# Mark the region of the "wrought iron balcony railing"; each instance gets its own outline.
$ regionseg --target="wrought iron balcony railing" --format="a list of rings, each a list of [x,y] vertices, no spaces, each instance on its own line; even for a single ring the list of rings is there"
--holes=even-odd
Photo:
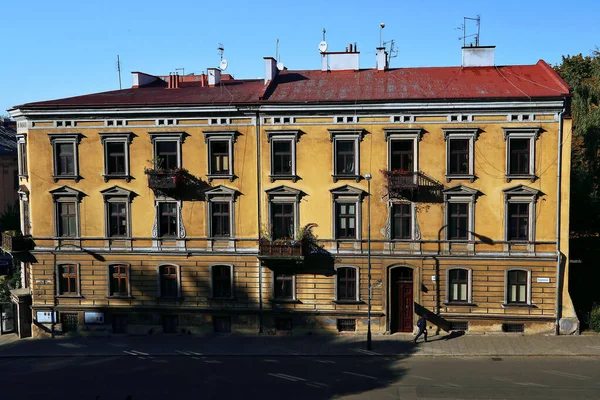
[[[389,197],[413,197],[417,195],[435,198],[441,198],[441,191],[444,187],[443,184],[419,171],[418,172],[398,170],[394,170],[390,171],[386,170],[381,170],[387,181],[387,189]]]
[[[23,252],[31,250],[32,240],[30,236],[24,236],[20,234],[16,233],[8,232],[4,232],[1,234],[2,240],[2,250],[8,253],[12,253]]]
[[[260,239],[259,244],[259,257],[264,258],[274,258],[303,259],[302,241],[286,240],[280,240],[272,241],[265,239]]]
[[[147,170],[146,170],[145,172],[148,177],[148,184],[150,188],[154,190],[167,189],[174,189],[177,187],[181,180],[182,175],[181,171],[176,170],[174,171]]]

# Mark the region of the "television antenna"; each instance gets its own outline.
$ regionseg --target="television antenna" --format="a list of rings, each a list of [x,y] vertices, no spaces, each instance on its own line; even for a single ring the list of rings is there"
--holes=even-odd
[[[380,47],[383,47],[384,44],[382,38],[382,32],[385,27],[385,23],[381,22],[383,23],[380,23]]]
[[[176,71],[181,70],[182,72],[182,76],[185,75],[185,68],[181,67],[183,68],[175,68]]]
[[[459,37],[458,40],[463,40],[463,47],[466,47],[466,39],[470,37],[474,37],[474,45],[479,47],[480,39],[480,23],[481,19],[479,14],[475,17],[463,17],[463,24],[455,29],[463,31],[462,37]],[[467,34],[467,21],[475,21],[477,28],[477,33],[471,34]],[[473,43],[470,44],[473,45]]]
[[[117,68],[119,80],[119,90],[121,90],[122,89],[121,76],[120,56],[118,55],[117,55]]]
[[[224,45],[221,43],[217,43],[219,44],[218,51],[218,52],[220,56],[220,60],[223,60],[224,49]]]
[[[387,64],[388,64],[388,68],[392,58],[396,58],[398,55],[398,50],[395,46],[395,41],[393,38],[392,40],[385,42],[383,42],[383,45],[386,46],[389,44],[390,44],[390,46]]]

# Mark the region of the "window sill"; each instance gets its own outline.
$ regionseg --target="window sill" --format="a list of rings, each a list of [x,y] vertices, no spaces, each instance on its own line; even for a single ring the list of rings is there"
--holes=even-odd
[[[365,302],[361,300],[333,300],[332,302],[336,304],[343,305],[360,305],[365,304]]]
[[[473,307],[477,307],[477,304],[473,303],[465,302],[452,301],[449,301],[442,303],[447,306],[458,306]]]
[[[295,174],[286,175],[282,174],[280,175],[269,175],[269,177],[271,182],[275,182],[277,180],[291,180],[295,183],[299,180],[299,176]]]
[[[502,303],[502,307],[505,308],[537,308],[537,306],[533,304],[529,304],[511,303]]]
[[[533,183],[538,178],[534,175],[528,174],[507,174],[505,175],[506,179],[506,182],[510,182],[513,180],[528,180]]]
[[[216,179],[227,179],[231,182],[233,182],[235,180],[236,176],[232,174],[208,174],[206,175],[209,182]]]
[[[335,175],[332,175],[334,184],[336,181],[341,180],[354,180],[357,182],[359,182],[360,181],[362,177],[360,175],[352,174],[345,174],[341,175],[337,174],[333,174]]]
[[[301,304],[301,301],[300,301],[296,299],[270,299],[269,302],[277,304]]]
[[[446,174],[446,180],[447,182],[451,182],[453,180],[469,180],[471,183],[475,181],[476,178],[475,175],[469,174]]]
[[[55,183],[59,181],[60,180],[73,180],[76,182],[77,182],[82,179],[81,178],[79,175],[53,175],[53,179]]]
[[[132,296],[106,296],[107,299],[134,299],[134,297]]]
[[[67,294],[63,294],[59,295],[56,295],[55,298],[84,298],[84,296],[75,294],[71,295]]]
[[[129,183],[130,182],[132,178],[131,175],[126,174],[120,175],[122,174],[103,174],[104,182],[108,182],[110,180],[124,180]]]

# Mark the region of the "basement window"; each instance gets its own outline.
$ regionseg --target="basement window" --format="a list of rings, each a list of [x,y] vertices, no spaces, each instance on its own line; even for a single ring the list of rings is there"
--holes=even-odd
[[[337,328],[339,332],[355,332],[356,330],[356,319],[337,319]]]
[[[468,322],[466,321],[450,321],[450,330],[455,332],[458,331],[463,331],[463,332],[468,330]]]
[[[213,324],[214,332],[217,333],[230,333],[231,331],[231,318],[228,316],[213,316]]]
[[[281,331],[292,331],[293,327],[293,323],[292,318],[276,318],[275,321],[275,326],[276,330]]]
[[[502,324],[502,331],[506,333],[524,333],[524,324],[514,324],[504,323],[506,324]]]

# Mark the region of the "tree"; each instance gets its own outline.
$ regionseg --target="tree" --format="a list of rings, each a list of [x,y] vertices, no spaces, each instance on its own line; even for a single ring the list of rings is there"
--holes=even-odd
[[[572,102],[573,124],[572,153],[571,188],[571,208],[570,212],[571,232],[574,236],[597,236],[600,232],[600,51],[597,47],[590,56],[577,55],[573,56],[563,56],[561,64],[554,67],[557,72],[572,88],[573,95]]]

